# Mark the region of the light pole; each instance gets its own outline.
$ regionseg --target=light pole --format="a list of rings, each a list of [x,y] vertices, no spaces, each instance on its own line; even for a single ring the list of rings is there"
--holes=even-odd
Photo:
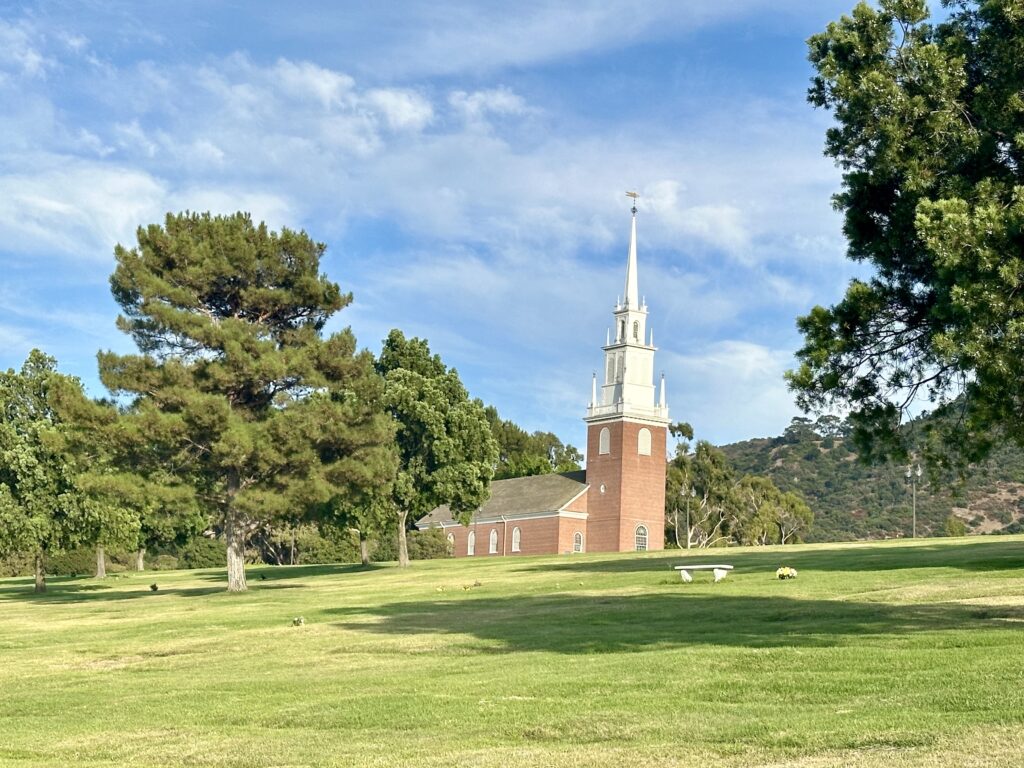
[[[916,484],[922,475],[922,469],[918,463],[915,469],[908,465],[905,475],[907,479],[912,485],[912,538],[916,538]]]

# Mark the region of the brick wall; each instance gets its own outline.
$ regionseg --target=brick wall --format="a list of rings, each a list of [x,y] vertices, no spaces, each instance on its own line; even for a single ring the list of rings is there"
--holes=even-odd
[[[455,539],[454,552],[456,557],[466,557],[469,533],[476,531],[475,557],[553,554],[566,551],[561,544],[561,531],[558,517],[552,516],[547,518],[491,523],[475,523],[468,526],[460,526],[445,528],[445,534],[453,534]],[[512,552],[513,529],[518,526],[521,531],[520,552]],[[497,531],[498,537],[497,553],[492,555],[489,551],[489,538],[491,530]],[[586,521],[572,521],[585,526]]]
[[[648,527],[648,550],[659,550],[664,548],[664,497],[666,462],[666,428],[620,420],[589,425],[587,447],[587,481],[590,486],[588,504],[588,551],[631,551],[635,549],[635,532],[637,525],[642,524]],[[651,454],[647,456],[638,454],[638,436],[643,427],[651,431]],[[599,454],[599,438],[602,427],[610,430],[610,453]]]

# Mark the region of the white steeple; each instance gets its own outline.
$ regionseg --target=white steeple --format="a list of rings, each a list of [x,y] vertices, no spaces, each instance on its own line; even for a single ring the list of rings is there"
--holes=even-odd
[[[631,227],[626,270],[625,294],[621,301],[617,299],[613,312],[615,331],[609,334],[603,348],[605,356],[605,376],[599,392],[595,392],[596,380],[592,385],[591,403],[587,413],[587,421],[624,417],[655,424],[668,423],[668,410],[664,401],[664,383],[659,398],[654,381],[654,357],[653,332],[648,337],[646,323],[648,313],[646,304],[640,297],[638,284],[636,218],[636,193],[626,193],[633,199]]]
[[[631,234],[628,255],[625,288],[625,304],[626,308],[638,309],[640,305],[639,300],[637,266],[637,250],[636,219],[637,209],[634,201],[632,211]]]

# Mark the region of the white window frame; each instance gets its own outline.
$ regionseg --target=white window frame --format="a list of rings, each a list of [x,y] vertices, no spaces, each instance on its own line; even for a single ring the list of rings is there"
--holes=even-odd
[[[521,552],[521,528],[517,526],[514,527],[512,532],[511,549],[512,552]]]
[[[573,539],[573,553],[584,553],[584,537],[581,531],[575,531]]]
[[[467,542],[467,556],[475,556],[475,544],[476,538],[475,531],[470,531],[468,535]]]
[[[492,528],[489,535],[489,554],[497,554],[498,550],[498,534],[497,530]]]
[[[599,434],[599,454],[605,455],[610,453],[610,429],[607,427],[603,427]]]
[[[647,526],[642,524],[638,524],[635,529],[634,534],[635,551],[648,551],[649,541],[649,532]]]

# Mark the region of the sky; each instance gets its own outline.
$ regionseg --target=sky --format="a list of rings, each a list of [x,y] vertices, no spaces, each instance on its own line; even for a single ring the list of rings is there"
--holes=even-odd
[[[0,5],[0,368],[18,367],[34,346],[52,355],[96,397],[106,394],[95,371],[97,350],[134,351],[130,339],[115,328],[118,308],[108,292],[115,244],[133,245],[137,226],[160,222],[168,211],[248,212],[274,229],[302,229],[328,246],[321,269],[355,298],[328,328],[351,326],[361,346],[377,352],[391,327],[426,339],[476,396],[528,430],[546,430],[581,448],[586,444],[583,417],[616,299],[623,292],[630,220],[628,190],[638,191],[639,290],[645,295],[672,418],[692,423],[697,437],[721,443],[780,433],[798,412],[782,378],[801,342],[794,320],[815,305],[835,302],[859,268],[845,260],[840,216],[830,206],[841,176],[822,148],[830,117],[805,102],[811,72],[804,41],[853,7],[854,0],[704,0],[335,3],[82,0]]]

